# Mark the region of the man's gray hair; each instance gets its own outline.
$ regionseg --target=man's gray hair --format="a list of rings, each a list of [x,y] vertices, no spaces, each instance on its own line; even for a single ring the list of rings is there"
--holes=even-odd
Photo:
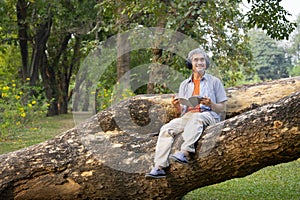
[[[210,66],[210,61],[208,56],[205,51],[204,51],[199,48],[198,48],[191,50],[188,54],[188,56],[187,61],[191,63],[192,63],[192,56],[195,54],[202,54],[204,56],[206,63],[206,68],[207,70]]]

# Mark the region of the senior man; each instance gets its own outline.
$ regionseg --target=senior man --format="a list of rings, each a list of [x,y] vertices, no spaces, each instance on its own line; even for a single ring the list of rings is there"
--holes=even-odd
[[[163,168],[169,167],[169,157],[172,145],[174,141],[174,137],[178,134],[182,134],[183,140],[180,151],[170,156],[170,158],[177,162],[184,164],[188,164],[189,153],[195,153],[195,144],[199,139],[205,127],[216,124],[221,118],[221,113],[225,110],[227,98],[223,84],[218,78],[205,72],[210,66],[210,61],[208,55],[201,49],[197,48],[189,52],[186,63],[188,68],[192,70],[192,75],[181,83],[179,89],[178,97],[188,98],[192,96],[199,96],[199,104],[194,107],[191,107],[181,104],[178,98],[173,95],[171,102],[175,107],[180,115],[180,117],[174,119],[161,127],[156,146],[154,162],[155,163],[153,168],[150,172],[146,174],[146,177],[155,178],[163,178],[167,176]]]

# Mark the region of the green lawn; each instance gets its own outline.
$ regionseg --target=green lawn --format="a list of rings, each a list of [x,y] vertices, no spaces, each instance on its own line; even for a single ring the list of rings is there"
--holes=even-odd
[[[300,200],[300,158],[297,161],[281,164],[274,166],[270,166],[260,170],[250,175],[243,178],[238,178],[234,179],[221,183],[201,188],[193,191],[189,193],[185,196],[184,200]]]
[[[13,151],[39,143],[51,138],[73,127],[74,127],[73,114],[68,114],[66,115],[61,115],[53,117],[45,117],[40,119],[36,122],[29,128],[21,130],[12,137],[7,138],[4,140],[0,140],[0,154],[2,154]]]
[[[253,174],[243,178],[234,179],[221,183],[201,188],[188,193],[184,198],[184,200],[257,200],[300,200],[300,158],[296,161],[267,167]],[[0,154],[1,154],[16,150],[44,141],[53,137],[74,126],[73,116],[70,114],[66,115],[62,115],[54,117],[46,117],[41,119],[32,126],[34,127],[27,130],[23,130],[15,136],[9,139],[4,140],[0,140]]]

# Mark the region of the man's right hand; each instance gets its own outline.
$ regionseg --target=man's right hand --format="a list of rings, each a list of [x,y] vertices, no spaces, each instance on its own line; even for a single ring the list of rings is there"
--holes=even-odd
[[[176,107],[178,105],[180,105],[179,100],[178,98],[175,98],[175,95],[173,95],[171,101],[172,104]]]
[[[180,115],[181,111],[181,108],[180,103],[178,98],[175,98],[175,95],[173,95],[171,101],[171,102],[177,110],[177,111]]]

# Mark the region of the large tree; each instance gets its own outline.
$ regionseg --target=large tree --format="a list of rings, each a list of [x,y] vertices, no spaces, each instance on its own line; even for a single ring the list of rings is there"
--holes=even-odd
[[[188,192],[196,188],[217,183],[233,178],[246,176],[266,166],[294,160],[299,158],[300,148],[300,91],[300,77],[289,79],[227,89],[229,101],[229,111],[237,115],[208,128],[197,143],[197,151],[188,165],[172,164],[167,170],[168,176],[164,179],[156,180],[146,179],[143,175],[151,169],[156,140],[156,133],[161,125],[175,116],[175,111],[170,102],[170,95],[144,96],[138,96],[118,104],[94,116],[87,121],[68,131],[46,142],[11,153],[0,155],[0,199],[7,199],[159,199],[179,199]],[[178,137],[174,146],[178,148],[182,139]]]
[[[60,113],[67,113],[69,94],[69,87],[72,75],[76,72],[76,68],[78,68],[82,54],[80,52],[82,37],[88,33],[93,27],[93,22],[95,22],[95,13],[91,12],[95,3],[74,1],[75,2],[65,1],[58,2],[54,1],[47,1],[47,3],[40,1],[34,1],[18,0],[16,4],[18,20],[18,35],[22,59],[22,76],[24,80],[30,78],[31,85],[34,86],[40,81],[39,78],[41,75],[47,98],[50,104],[48,115],[56,115]]]
[[[126,15],[126,27],[122,31],[127,30],[141,26],[148,27],[156,27],[170,29],[188,35],[198,42],[197,46],[201,45],[201,47],[210,52],[215,65],[218,66],[218,73],[227,85],[232,86],[242,77],[242,73],[251,73],[248,62],[251,58],[251,51],[248,45],[248,39],[245,33],[251,28],[256,26],[260,27],[264,30],[273,38],[279,39],[288,38],[289,33],[295,28],[295,24],[288,21],[285,16],[288,14],[279,3],[281,1],[264,1],[248,0],[248,5],[251,9],[244,15],[239,8],[242,1],[211,1],[177,0],[172,2],[157,0],[151,1],[123,1],[122,8],[117,8],[118,4],[115,4],[110,1],[101,1],[99,7],[104,26],[106,30],[112,29],[114,18],[120,10],[122,14]],[[179,68],[183,68],[184,64],[175,58],[176,53],[157,48],[164,41],[155,40],[151,48],[153,54],[151,59],[152,65],[149,65],[149,79],[147,93],[155,93],[153,79],[157,80],[160,76],[162,80],[166,77],[161,76],[162,72],[160,70],[160,65],[168,65]],[[121,70],[118,63],[118,71],[128,72],[128,66]],[[183,43],[182,49],[186,48]],[[158,35],[164,34],[160,32]],[[177,36],[174,36],[175,41]],[[117,10],[118,12],[112,12]]]
[[[253,60],[251,63],[253,68],[258,76],[262,81],[269,80],[274,80],[288,77],[288,69],[291,64],[289,60],[286,56],[286,54],[283,47],[281,47],[277,44],[275,40],[273,40],[263,32],[259,30],[254,30],[250,32],[251,47],[253,54]]]

